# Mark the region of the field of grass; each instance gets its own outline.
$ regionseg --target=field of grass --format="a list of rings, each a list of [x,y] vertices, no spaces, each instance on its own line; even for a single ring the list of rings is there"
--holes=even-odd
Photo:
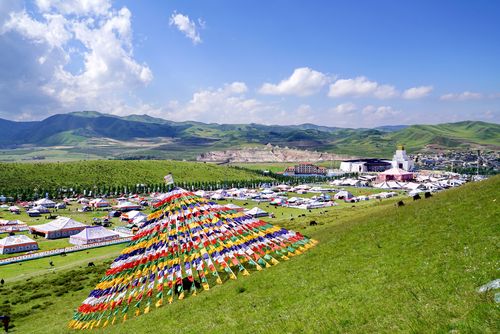
[[[161,184],[165,175],[171,171],[176,182],[242,181],[270,179],[245,170],[205,163],[188,162],[161,160],[136,161],[98,160],[96,161],[84,161],[60,163],[0,163],[0,194],[3,190],[30,189],[51,189],[59,187],[77,187],[91,189],[95,187],[104,187],[143,184],[149,185],[154,184]]]
[[[498,277],[498,253],[500,218],[498,207],[500,180],[498,176],[486,181],[466,185],[461,188],[440,193],[429,199],[413,202],[405,200],[406,206],[397,209],[391,201],[368,204],[325,214],[314,212],[304,221],[277,218],[276,222],[319,240],[319,245],[301,255],[264,270],[212,288],[206,292],[166,306],[95,333],[202,333],[252,332],[273,333],[324,333],[347,332],[353,333],[412,332],[497,333],[500,329],[499,307],[493,300],[493,293],[477,293],[478,287]],[[65,333],[68,319],[104,271],[102,260],[96,260],[97,268],[73,267],[69,270],[35,276],[28,281],[11,276],[0,290],[0,308],[12,312],[16,333]],[[12,273],[14,265],[1,267],[2,271]],[[315,219],[320,224],[311,227],[306,222]]]

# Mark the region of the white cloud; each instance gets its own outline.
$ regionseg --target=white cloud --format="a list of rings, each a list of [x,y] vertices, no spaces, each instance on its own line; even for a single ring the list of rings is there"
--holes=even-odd
[[[332,111],[339,114],[351,114],[357,111],[357,108],[355,104],[349,102],[347,103],[340,104],[333,108]]]
[[[406,99],[417,99],[422,98],[426,96],[433,90],[433,86],[420,86],[418,87],[409,88],[403,92],[402,97]]]
[[[353,97],[373,97],[379,99],[385,99],[398,96],[398,93],[394,86],[388,85],[383,85],[376,82],[368,80],[366,77],[361,76],[353,79],[339,79],[330,85],[328,96],[333,98],[346,97],[350,96]]]
[[[199,18],[197,26],[196,22],[190,19],[189,16],[174,12],[171,16],[169,21],[169,25],[174,25],[181,32],[187,37],[192,40],[193,44],[198,44],[202,42],[200,35],[198,31],[198,27],[202,29],[205,25],[205,22]]]
[[[389,106],[380,106],[376,107],[372,105],[368,105],[362,109],[362,113],[366,116],[369,116],[379,118],[384,118],[392,116],[394,116],[400,113],[399,111],[393,109],[393,107]]]
[[[43,14],[44,19],[43,22],[35,20],[29,16],[25,10],[22,11],[10,13],[10,18],[5,22],[0,31],[2,34],[11,31],[16,31],[20,34],[36,43],[47,43],[51,48],[58,47],[60,48],[70,40],[72,36],[71,32],[66,27],[67,21],[61,14]]]
[[[81,110],[85,109],[105,111],[99,106],[106,105],[107,112],[114,112],[112,105],[116,106],[117,113],[124,108],[122,101],[134,99],[131,91],[150,82],[153,76],[149,67],[136,61],[133,54],[131,15],[129,8],[111,9],[109,1],[56,1],[38,0],[37,5],[41,15],[35,17],[23,10],[12,12],[7,20],[0,28],[0,36],[13,33],[23,36],[18,45],[29,44],[38,65],[44,71],[38,71],[37,88],[38,93],[46,96],[59,103],[59,107],[64,110],[73,109]]]
[[[460,101],[469,100],[480,99],[484,97],[481,93],[466,91],[465,92],[459,93],[449,93],[441,96],[440,99],[446,101]]]
[[[260,94],[271,95],[287,95],[308,96],[317,93],[322,87],[328,83],[328,77],[322,73],[306,67],[295,69],[290,77],[283,80],[278,84],[264,83],[259,90]]]
[[[255,99],[246,98],[244,94],[249,90],[244,82],[234,82],[217,89],[205,89],[195,92],[190,101],[184,104],[175,101],[171,101],[164,111],[166,117],[173,120],[198,120],[206,122],[231,123],[239,123],[247,121],[251,122],[260,119],[257,114],[270,108]]]
[[[36,0],[35,2],[40,11],[44,13],[47,12],[55,11],[65,15],[69,14],[82,15],[106,15],[111,8],[111,4],[110,0]]]

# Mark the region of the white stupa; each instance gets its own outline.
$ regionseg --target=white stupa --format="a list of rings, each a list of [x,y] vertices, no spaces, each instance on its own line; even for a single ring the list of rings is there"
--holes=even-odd
[[[402,169],[406,171],[412,171],[414,168],[414,162],[408,156],[405,150],[403,145],[398,145],[396,152],[393,157],[392,161],[391,162],[393,168],[397,168]]]

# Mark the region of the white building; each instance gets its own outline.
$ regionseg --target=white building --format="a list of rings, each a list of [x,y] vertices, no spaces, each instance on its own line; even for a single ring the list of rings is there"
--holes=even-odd
[[[393,157],[393,159],[391,163],[393,168],[397,168],[402,169],[406,171],[412,171],[414,168],[414,162],[408,156],[405,150],[403,145],[399,145]]]

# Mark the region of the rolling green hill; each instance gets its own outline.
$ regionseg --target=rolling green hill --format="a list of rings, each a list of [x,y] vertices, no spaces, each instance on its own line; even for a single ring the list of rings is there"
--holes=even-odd
[[[412,152],[436,149],[457,149],[462,150],[478,148],[496,150],[500,150],[500,125],[482,122],[464,122],[433,125],[389,126],[370,129],[352,129],[331,127],[308,124],[289,126],[250,124],[208,124],[197,122],[175,122],[143,115],[134,115],[123,117],[87,111],[56,115],[38,122],[13,122],[0,119],[0,133],[6,134],[0,137],[0,149],[5,150],[6,156],[17,150],[33,147],[43,150],[53,148],[68,155],[73,154],[82,157],[90,154],[100,157],[112,157],[122,159],[195,159],[197,154],[208,151],[270,144],[308,150],[328,151],[339,154],[362,156],[386,157],[392,153],[397,144],[402,143]]]
[[[325,215],[313,214],[302,220],[275,219],[274,224],[295,229],[320,241],[317,246],[301,255],[264,270],[212,288],[208,291],[173,303],[136,318],[132,316],[128,320],[95,333],[330,333],[496,333],[500,332],[499,307],[494,301],[494,292],[478,293],[478,287],[498,278],[498,251],[500,220],[499,202],[500,175],[487,180],[437,194],[429,199],[413,202],[404,199],[407,205],[398,209],[390,201],[365,209],[353,207],[346,216],[334,208]],[[1,308],[13,314],[16,333],[70,333],[66,326],[74,311],[106,269],[101,258],[94,258],[98,268],[80,268],[33,277],[29,281],[10,279],[0,288]],[[317,220],[318,226],[308,226],[309,219]],[[11,270],[15,265],[8,265],[5,270]]]

